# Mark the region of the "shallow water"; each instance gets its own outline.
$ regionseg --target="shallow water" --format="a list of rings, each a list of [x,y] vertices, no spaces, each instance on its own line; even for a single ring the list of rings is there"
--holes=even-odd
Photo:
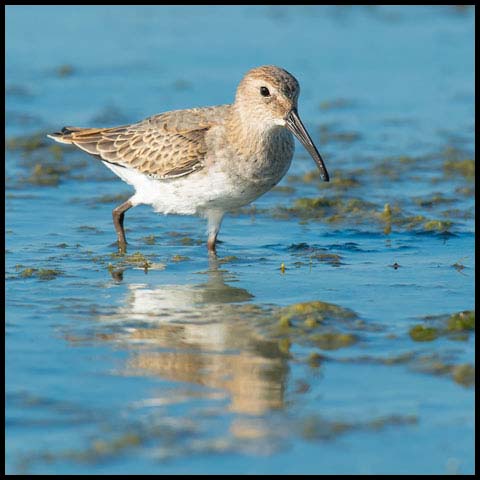
[[[474,315],[451,316],[474,308],[474,12],[472,8],[435,7],[31,7],[7,7],[6,14],[6,473],[396,473],[474,473]],[[90,156],[45,142],[43,134],[66,125],[105,126],[131,122],[165,110],[230,102],[239,79],[251,66],[279,64],[297,76],[302,87],[299,110],[333,177],[329,186],[319,181],[313,162],[298,144],[292,168],[278,187],[247,208],[227,216],[221,229],[218,261],[207,260],[204,222],[196,218],[157,215],[144,206],[126,213],[128,255],[117,257],[110,212],[131,190]]]

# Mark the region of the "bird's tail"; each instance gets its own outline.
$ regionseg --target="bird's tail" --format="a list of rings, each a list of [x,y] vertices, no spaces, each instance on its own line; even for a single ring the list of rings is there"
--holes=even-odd
[[[87,133],[90,131],[99,130],[97,129],[84,128],[76,127],[64,127],[60,132],[56,132],[46,135],[50,138],[60,143],[68,144],[72,144],[74,140],[73,139],[73,134],[83,133]]]

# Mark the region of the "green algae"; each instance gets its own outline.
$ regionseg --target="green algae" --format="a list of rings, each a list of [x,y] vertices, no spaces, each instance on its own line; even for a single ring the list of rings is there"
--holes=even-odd
[[[325,356],[316,352],[311,352],[308,357],[306,361],[311,368],[318,369],[321,365],[324,360],[325,360]]]
[[[418,163],[418,158],[413,157],[406,155],[401,155],[395,159],[395,161],[401,164],[410,166],[415,164]]]
[[[291,327],[292,325],[291,320],[290,322],[290,317],[284,315],[280,317],[278,322],[280,327],[285,328]]]
[[[187,235],[177,232],[168,232],[169,236],[173,237],[173,241],[170,243],[174,245],[185,246],[202,245],[203,241],[199,239],[195,239]]]
[[[61,270],[55,269],[46,269],[42,268],[40,269],[29,267],[18,273],[21,278],[28,278],[35,277],[41,280],[47,281],[54,279],[63,273]]]
[[[389,203],[386,203],[382,212],[378,215],[380,220],[384,222],[385,222],[384,230],[384,234],[387,235],[391,234],[392,228],[392,209]]]
[[[407,352],[400,354],[389,357],[382,359],[382,363],[385,365],[394,365],[403,364],[408,362],[412,360],[414,355],[413,352]]]
[[[308,317],[312,316],[321,323],[322,320],[328,317],[347,319],[351,319],[356,318],[356,314],[352,311],[334,304],[320,301],[313,301],[309,302],[304,302],[285,307],[280,310],[280,314],[290,319],[296,319],[304,321]]]
[[[428,220],[430,221],[426,221],[423,225],[423,228],[427,231],[431,231],[444,232],[449,231],[450,227],[452,226],[452,222],[448,220]]]
[[[182,255],[177,254],[173,256],[172,255],[171,261],[176,263],[190,260],[190,257],[186,256],[182,256]]]
[[[73,66],[69,64],[63,64],[56,68],[56,69],[55,73],[60,77],[65,77],[72,76],[75,72],[75,70]]]
[[[41,148],[48,146],[48,140],[46,136],[46,132],[38,132],[28,135],[17,136],[6,139],[5,146],[5,150],[17,150],[25,152],[30,152],[35,151]]]
[[[33,268],[27,268],[20,272],[20,276],[24,278],[28,278],[34,276],[35,272],[36,274],[37,269]]]
[[[86,166],[87,162],[83,160],[72,162],[67,164],[63,163],[64,155],[64,149],[58,145],[50,145],[46,143],[45,134],[41,133],[30,136],[13,138],[6,141],[6,149],[17,150],[21,153],[19,164],[30,174],[27,176],[21,174],[18,178],[18,184],[26,184],[50,186],[56,186],[63,178],[74,178],[73,173]]]
[[[457,187],[454,192],[467,197],[474,196],[475,196],[475,185],[471,186],[463,186]]]
[[[106,266],[106,267],[111,274],[115,271],[120,270],[123,272],[127,267],[139,268],[143,269],[147,274],[149,270],[161,270],[165,269],[165,264],[161,263],[155,263],[153,260],[153,256],[149,256],[149,258],[142,253],[138,251],[130,254],[119,252],[113,253],[109,255],[110,260],[116,260],[115,264],[107,262],[107,256],[103,257],[95,257],[93,259],[97,258],[100,263]]]
[[[465,159],[461,160],[451,159],[452,160],[447,159],[443,165],[443,169],[446,175],[458,175],[462,176],[468,180],[474,180],[475,176],[475,159]]]
[[[218,259],[217,261],[219,265],[227,264],[230,263],[234,263],[239,261],[239,258],[235,256],[231,255],[230,256],[226,256]]]
[[[452,368],[451,374],[454,381],[459,384],[467,387],[475,385],[475,366],[470,364],[463,364],[461,365],[457,365]]]
[[[325,263],[335,267],[342,265],[341,261],[343,257],[339,254],[331,253],[323,249],[312,247],[306,243],[303,242],[298,244],[293,244],[287,249],[292,252],[295,257],[303,257],[304,259],[309,261],[308,265],[312,266],[312,261],[317,261],[321,263]],[[300,267],[308,263],[299,261],[292,264],[295,266]]]
[[[421,207],[426,208],[432,208],[438,205],[454,203],[456,200],[452,198],[446,197],[441,194],[435,194],[427,197],[418,197],[414,198],[414,202]]]
[[[295,193],[296,189],[293,187],[289,186],[285,186],[279,185],[281,186],[276,186],[271,190],[274,192],[276,192],[288,195],[291,194]]]
[[[380,431],[390,426],[409,426],[418,424],[418,417],[415,415],[405,415],[395,414],[383,416],[365,421],[352,421],[328,420],[318,415],[314,414],[306,417],[301,421],[299,427],[301,437],[308,441],[328,441],[338,436],[355,430],[366,431]]]
[[[409,231],[414,230],[431,231],[446,232],[451,226],[453,222],[446,220],[428,220],[425,216],[420,214],[414,215],[406,215],[398,205],[391,206],[389,203],[386,203],[382,211],[378,213],[374,211],[373,216],[378,220],[384,224],[384,233],[389,234],[392,230],[392,226],[399,227]]]
[[[324,357],[323,360],[328,361],[334,361],[343,363],[366,364],[395,366],[400,365],[405,365],[409,370],[424,374],[447,377],[457,383],[466,387],[474,386],[475,380],[475,366],[470,364],[458,364],[447,362],[437,353],[425,354],[419,354],[418,352],[411,351],[389,357],[379,357],[367,355],[352,357],[344,357],[337,359]]]
[[[310,416],[302,421],[300,435],[307,441],[329,440],[339,435],[355,428],[355,424],[338,421],[329,421],[319,416]]]
[[[424,355],[417,358],[416,361],[411,364],[411,368],[414,370],[422,373],[449,377],[456,383],[465,387],[469,387],[475,385],[475,366],[470,364],[459,364],[445,363],[438,355],[433,354],[429,355]]]
[[[89,162],[84,159],[76,159],[67,163],[64,162],[65,155],[74,151],[74,147],[65,145],[61,146],[52,142],[46,136],[46,132],[41,131],[27,135],[12,137],[6,139],[5,146],[6,150],[15,153],[17,163],[23,170],[19,175],[14,178],[9,179],[8,183],[15,183],[19,186],[23,187],[27,184],[38,186],[56,186],[63,180],[68,178],[73,179],[83,176],[78,174],[79,171],[87,166]]]
[[[470,332],[475,331],[475,311],[468,310],[449,315],[442,315],[430,317],[425,317],[425,321],[427,321],[429,325],[415,325],[410,331],[411,338],[416,341],[431,341],[441,336],[446,337],[451,340],[460,341],[468,340]]]
[[[323,208],[330,208],[336,206],[340,204],[341,200],[336,200],[324,198],[302,198],[295,200],[293,207],[294,211],[316,211]]]
[[[304,321],[304,323],[305,327],[311,329],[315,328],[318,324],[318,322],[316,318],[312,317],[307,317]]]
[[[145,244],[149,245],[153,245],[156,243],[155,236],[153,234],[146,236],[141,238],[141,239]]]
[[[341,190],[349,190],[356,187],[360,186],[360,181],[354,176],[345,176],[334,172],[331,181],[326,184],[322,186],[327,188]]]
[[[318,169],[316,170],[312,170],[308,172],[307,172],[302,176],[300,178],[301,182],[306,183],[310,183],[318,181],[321,181],[321,178]]]
[[[278,348],[281,353],[289,355],[290,354],[291,342],[288,338],[283,338],[278,341]]]
[[[39,269],[36,274],[39,279],[44,280],[49,280],[53,279],[62,274],[63,273],[59,270],[55,269]]]
[[[360,182],[356,176],[352,174],[346,174],[342,171],[338,170],[334,170],[331,174],[331,180],[327,183],[323,182],[320,176],[318,169],[314,169],[307,172],[302,175],[289,175],[287,178],[288,183],[309,184],[315,183],[322,189],[331,189],[343,191],[360,186]],[[291,186],[286,188],[292,188]]]
[[[131,265],[139,264],[143,264],[148,263],[148,261],[144,254],[138,251],[131,254],[127,254],[123,255],[113,254],[114,258],[115,257],[121,256],[123,262],[127,264],[133,264]]]
[[[74,449],[57,452],[44,452],[40,454],[40,458],[45,462],[49,463],[65,461],[71,461],[89,464],[93,464],[112,457],[120,455],[126,450],[130,450],[141,445],[145,439],[139,433],[127,432],[116,437],[103,439],[94,439],[85,449],[73,450]]]
[[[402,425],[414,425],[418,424],[418,417],[415,415],[390,415],[388,416],[380,417],[369,421],[365,424],[370,428],[376,430],[386,428],[384,427],[395,425],[395,426]]]
[[[447,319],[446,327],[447,331],[452,332],[456,332],[475,331],[475,311],[464,311],[452,315]]]
[[[141,438],[138,434],[132,433],[126,433],[118,437],[110,440],[103,440],[97,439],[92,442],[91,448],[94,453],[98,455],[112,455],[121,451],[127,448],[137,446],[141,444]]]
[[[324,333],[318,333],[310,336],[309,339],[312,342],[322,350],[336,350],[342,348],[348,347],[356,343],[359,339],[354,335],[349,333],[329,332]]]
[[[413,230],[417,228],[422,225],[425,221],[426,217],[420,214],[416,215],[397,218],[394,223],[398,226],[402,226],[407,230]]]
[[[268,327],[268,334],[274,338],[278,336],[299,344],[312,346],[325,350],[334,350],[347,347],[357,343],[359,337],[353,333],[336,331],[337,327],[345,324],[356,330],[364,329],[365,325],[356,315],[353,311],[341,307],[337,305],[319,301],[312,301],[295,304],[275,310],[272,313],[277,323]]]
[[[337,254],[316,252],[312,254],[311,253],[310,257],[312,260],[316,260],[323,263],[326,263],[332,266],[337,267],[341,265],[341,256]]]
[[[412,340],[419,342],[431,341],[436,339],[439,335],[437,328],[427,327],[423,325],[416,325],[410,329],[409,333]]]
[[[387,357],[380,357],[368,355],[364,355],[355,357],[344,357],[336,361],[342,362],[349,363],[362,363],[378,365],[396,365],[407,364],[416,358],[416,354],[411,351]]]
[[[64,153],[64,149],[59,145],[57,144],[53,144],[55,145],[50,145],[48,148],[49,153],[51,153],[53,160],[57,161],[58,162],[63,160]]]
[[[378,326],[367,324],[360,319],[354,312],[334,304],[318,301],[299,303],[280,308],[267,307],[260,310],[256,309],[253,317],[247,315],[252,325],[256,325],[265,335],[272,339],[281,340],[287,340],[291,344],[301,345],[310,348],[319,348],[323,350],[334,350],[347,347],[356,343],[359,339],[357,332],[363,330],[377,330]],[[356,332],[346,331],[336,331],[340,328],[344,329],[352,329]]]
[[[43,164],[36,164],[33,168],[30,176],[26,180],[29,184],[36,185],[55,186],[59,184],[60,180],[62,174],[68,171],[67,167],[58,166]]]
[[[339,197],[325,198],[321,196],[316,198],[300,198],[295,200],[292,207],[281,207],[277,209],[276,214],[298,217],[305,220],[319,220],[323,219],[329,222],[345,221],[352,220],[363,221],[367,219],[374,219],[374,215],[371,214],[375,207],[373,203],[357,198],[352,198],[346,199]]]
[[[389,203],[386,203],[384,206],[383,211],[379,214],[379,218],[380,218],[386,222],[391,222],[392,218],[392,214],[393,212],[391,207]]]
[[[447,218],[464,219],[462,220],[470,219],[474,218],[474,212],[468,209],[469,210],[464,210],[456,208],[450,208],[452,209],[443,210],[439,213],[444,217]]]

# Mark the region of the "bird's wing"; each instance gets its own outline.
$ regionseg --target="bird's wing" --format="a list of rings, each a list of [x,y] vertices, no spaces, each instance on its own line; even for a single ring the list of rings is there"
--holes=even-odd
[[[173,111],[154,116],[135,124],[110,128],[88,128],[66,127],[60,132],[48,136],[62,143],[69,143],[105,161],[119,166],[133,169],[154,178],[165,179],[183,176],[203,168],[207,149],[205,138],[207,131],[214,125],[221,123],[224,119],[229,106],[222,106]]]

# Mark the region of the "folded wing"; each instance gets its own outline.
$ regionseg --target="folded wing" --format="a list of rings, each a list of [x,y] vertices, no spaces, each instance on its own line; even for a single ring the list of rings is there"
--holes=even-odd
[[[153,178],[166,179],[184,176],[203,168],[207,149],[205,137],[210,128],[222,121],[228,110],[228,105],[223,106],[174,111],[154,116],[135,124],[110,128],[88,128],[66,127],[59,132],[47,136],[59,142],[72,144],[92,155],[105,161],[119,166],[136,170]]]

